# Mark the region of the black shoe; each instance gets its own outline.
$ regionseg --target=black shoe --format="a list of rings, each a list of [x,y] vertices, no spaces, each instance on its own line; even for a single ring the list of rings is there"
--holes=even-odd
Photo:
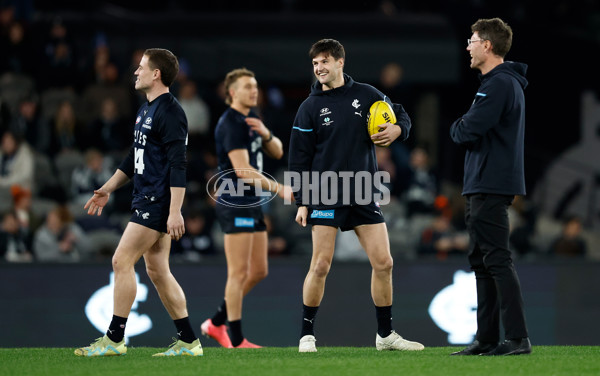
[[[499,345],[493,350],[489,352],[481,354],[485,356],[508,355],[515,355],[528,354],[532,352],[532,347],[529,338],[518,339],[506,340]]]
[[[453,353],[449,355],[478,355],[484,353],[490,352],[497,348],[498,344],[496,343],[483,343],[476,340],[473,343],[461,351]]]

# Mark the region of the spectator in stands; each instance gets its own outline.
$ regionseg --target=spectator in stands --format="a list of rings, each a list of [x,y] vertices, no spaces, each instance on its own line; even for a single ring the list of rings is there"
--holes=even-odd
[[[6,262],[29,262],[33,260],[33,256],[27,244],[26,236],[20,227],[18,218],[13,210],[4,214],[0,224],[0,255]]]
[[[396,103],[403,103],[403,106],[408,113],[413,113],[413,105],[412,107],[413,99],[411,93],[411,89],[404,79],[404,68],[399,64],[395,62],[389,62],[382,67],[380,74],[380,81],[378,87],[384,92]]]
[[[133,121],[126,121],[120,114],[116,101],[111,97],[107,97],[102,101],[100,115],[92,121],[88,128],[88,138],[93,141],[93,146],[105,153],[114,153],[121,154],[126,153],[133,139]]]
[[[385,64],[381,69],[377,87],[389,97],[395,103],[401,103],[408,114],[414,115],[414,100],[410,86],[406,83],[404,68],[399,64],[393,61]],[[392,143],[389,147],[392,154],[392,158],[396,166],[397,172],[397,181],[395,187],[397,196],[406,190],[410,174],[409,163],[411,146],[413,142],[410,137],[405,142],[399,143]]]
[[[211,134],[214,134],[214,131],[221,114],[228,108],[225,104],[227,93],[224,85],[224,81],[220,81],[215,83],[212,90],[208,94],[205,99],[208,105],[211,110]]]
[[[192,210],[185,217],[185,226],[186,230],[184,234],[178,242],[172,240],[172,254],[179,255],[183,258],[190,261],[199,261],[202,255],[214,255],[216,252],[211,234],[214,220],[214,210],[212,215],[207,211]]]
[[[90,77],[88,77],[88,82],[93,83],[101,83],[105,81],[105,69],[110,62],[111,61],[110,50],[109,46],[105,42],[105,40],[96,46],[94,53],[93,66],[90,73]]]
[[[449,215],[441,213],[433,219],[432,224],[423,231],[418,248],[418,254],[421,256],[427,256],[431,255],[440,260],[444,260],[453,255],[464,255],[468,249],[469,239],[467,232],[458,232],[452,227]]]
[[[69,101],[63,101],[59,106],[51,123],[50,136],[50,140],[48,148],[48,154],[53,157],[62,152],[73,150],[81,151],[87,145],[88,141],[85,134],[85,130],[82,125],[76,117],[72,103]]]
[[[387,183],[383,183],[388,189],[392,195],[396,198],[399,193],[397,181],[397,168],[394,162],[392,157],[392,153],[390,148],[385,148],[379,147],[375,149],[378,169],[380,171],[386,171],[390,176],[390,181]]]
[[[66,205],[59,205],[48,213],[44,224],[35,232],[33,249],[37,260],[43,262],[75,262],[88,259],[90,246],[88,238],[81,228],[73,221],[73,217]]]
[[[47,139],[49,135],[44,132],[39,109],[39,105],[37,96],[32,94],[22,99],[18,106],[18,112],[13,116],[10,128],[20,137],[24,138],[25,140],[33,149],[38,150],[42,148],[44,144],[44,138]]]
[[[11,110],[10,110],[7,102],[1,98],[0,99],[0,134],[3,134],[6,130],[10,129],[12,116],[11,118]]]
[[[72,174],[71,183],[71,192],[72,202],[76,205],[83,207],[93,192],[100,187],[113,175],[114,171],[110,159],[106,158],[98,149],[90,148],[85,153],[85,165],[74,169]]]
[[[0,4],[0,35],[4,35],[7,34],[11,24],[15,19],[15,9],[14,4],[10,4],[3,1]]]
[[[558,238],[553,241],[550,248],[550,252],[552,255],[568,257],[584,257],[587,252],[587,245],[586,241],[582,236],[582,232],[583,228],[581,219],[577,216],[569,216],[564,222],[562,233]]]
[[[11,193],[13,201],[13,209],[19,224],[22,233],[24,234],[27,247],[30,251],[32,249],[33,235],[35,231],[39,228],[42,223],[42,219],[32,211],[32,195],[30,190],[14,184],[11,188]]]
[[[68,31],[66,25],[59,19],[55,19],[50,28],[48,37],[44,45],[42,66],[38,78],[38,82],[41,89],[54,88],[70,88],[75,89],[79,78],[79,72],[77,68],[77,60],[74,46],[68,35]]]
[[[18,185],[25,188],[31,189],[33,184],[34,172],[34,163],[33,152],[27,143],[15,135],[13,131],[7,129],[2,136],[0,146],[0,188],[8,188],[13,185]]]
[[[132,120],[132,107],[129,87],[123,84],[119,81],[119,71],[117,66],[113,62],[109,62],[102,68],[100,80],[92,84],[85,88],[82,95],[81,105],[81,112],[82,120],[87,124],[91,123],[94,119],[100,116],[102,109],[102,104],[106,98],[112,98],[117,106],[118,113],[125,119]]]
[[[3,38],[0,43],[0,46],[3,56],[0,60],[0,72],[10,72],[28,75],[32,73],[32,65],[35,60],[34,55],[33,57],[34,50],[26,37],[25,29],[22,23],[18,21],[14,21],[9,25],[8,34],[5,39]]]
[[[215,173],[216,175],[216,162],[213,163],[213,159],[216,160],[216,156],[207,150],[191,150],[195,148],[192,146],[187,149],[187,184],[186,197],[193,199],[200,199],[206,196],[206,184]]]
[[[193,81],[187,80],[181,84],[178,99],[186,115],[188,122],[188,129],[190,140],[190,145],[198,145],[209,140],[213,138],[210,132],[210,111],[206,103],[202,100],[198,94],[197,87]]]
[[[510,248],[521,256],[528,254],[532,254],[536,249],[533,239],[534,238],[538,215],[536,206],[530,201],[523,196],[516,196],[508,212],[509,216],[510,236],[509,235]]]
[[[415,147],[410,154],[410,178],[408,187],[404,197],[407,207],[407,216],[410,217],[415,214],[433,214],[435,199],[437,195],[437,184],[435,176],[430,170],[428,158],[428,154],[424,148],[420,147]]]

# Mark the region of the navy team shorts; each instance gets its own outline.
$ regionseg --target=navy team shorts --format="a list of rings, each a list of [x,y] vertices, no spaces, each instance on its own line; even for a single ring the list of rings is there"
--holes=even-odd
[[[215,207],[216,215],[222,230],[225,234],[248,232],[257,232],[266,231],[266,227],[261,207],[244,207],[246,208],[230,207],[217,203]]]
[[[372,203],[367,205],[345,206],[332,209],[310,209],[309,207],[307,222],[312,225],[322,225],[336,227],[341,229],[341,231],[349,231],[360,225],[383,223],[384,219],[382,212],[378,204]]]
[[[158,202],[139,202],[141,203],[136,203],[132,210],[132,214],[130,221],[163,233],[167,233],[167,222],[169,214],[170,203],[165,204]]]

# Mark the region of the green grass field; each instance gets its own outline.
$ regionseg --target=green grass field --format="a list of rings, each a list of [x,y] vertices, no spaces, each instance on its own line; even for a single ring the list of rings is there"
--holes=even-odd
[[[128,347],[128,355],[117,357],[95,358],[76,357],[71,348],[0,348],[0,375],[102,375],[106,376],[121,375],[170,375],[177,376],[192,375],[196,376],[221,375],[311,375],[345,375],[376,376],[389,375],[404,376],[427,375],[461,376],[472,375],[488,376],[499,375],[600,375],[600,346],[535,346],[533,354],[526,356],[498,357],[481,357],[477,356],[457,357],[447,355],[460,347],[430,347],[421,352],[378,352],[374,348],[320,347],[318,353],[299,354],[296,347],[237,350],[218,348],[206,348],[204,357],[154,358],[150,355],[165,349],[142,347]]]

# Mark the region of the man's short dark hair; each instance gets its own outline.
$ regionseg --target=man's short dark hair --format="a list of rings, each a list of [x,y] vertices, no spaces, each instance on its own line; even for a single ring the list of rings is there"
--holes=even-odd
[[[343,45],[339,41],[332,39],[323,39],[313,44],[309,52],[309,58],[313,59],[320,54],[323,53],[326,55],[332,56],[335,60],[339,60],[341,58],[345,58],[345,51]]]
[[[509,25],[499,18],[493,18],[491,19],[480,19],[471,26],[471,31],[478,33],[479,38],[490,41],[492,45],[492,52],[500,57],[504,58],[511,48],[513,32]]]
[[[160,70],[161,74],[161,81],[165,86],[170,87],[177,75],[179,70],[179,64],[177,58],[170,50],[155,48],[145,50],[144,55],[148,56],[148,63],[150,68]]]

